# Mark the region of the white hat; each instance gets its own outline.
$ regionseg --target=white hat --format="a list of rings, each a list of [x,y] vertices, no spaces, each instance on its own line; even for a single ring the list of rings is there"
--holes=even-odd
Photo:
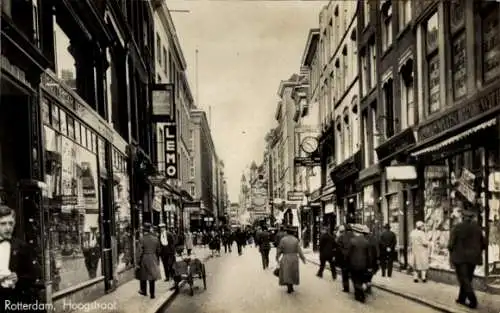
[[[163,223],[161,223],[157,226],[161,228],[161,227],[165,227],[167,226]]]
[[[426,225],[421,221],[417,221],[416,223],[416,227],[419,228],[423,227]]]

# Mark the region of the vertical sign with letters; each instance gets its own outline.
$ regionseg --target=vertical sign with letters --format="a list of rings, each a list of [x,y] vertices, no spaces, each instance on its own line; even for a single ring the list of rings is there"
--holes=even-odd
[[[175,122],[169,122],[164,124],[164,143],[165,150],[164,148],[165,158],[165,174],[167,178],[174,179],[178,179],[178,170],[177,147],[177,130]]]

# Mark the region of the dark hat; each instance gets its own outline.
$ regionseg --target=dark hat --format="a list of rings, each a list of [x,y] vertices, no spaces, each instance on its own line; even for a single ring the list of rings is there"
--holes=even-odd
[[[143,224],[143,228],[146,230],[149,230],[151,228],[151,224],[146,222],[146,223]]]
[[[390,227],[391,229],[390,224],[385,224],[384,227],[386,229],[390,229]]]

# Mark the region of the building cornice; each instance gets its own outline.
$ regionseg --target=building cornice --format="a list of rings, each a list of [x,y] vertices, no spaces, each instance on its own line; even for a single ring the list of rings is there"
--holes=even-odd
[[[164,28],[166,31],[174,49],[174,53],[178,59],[180,64],[183,71],[187,69],[187,63],[183,54],[179,39],[178,38],[173,20],[165,0],[163,1],[161,7],[157,8],[157,13],[161,20]]]
[[[301,62],[301,66],[309,68],[311,64],[313,57],[316,52],[319,39],[320,35],[320,31],[319,27],[314,29],[310,29],[307,40],[305,48],[303,53]]]

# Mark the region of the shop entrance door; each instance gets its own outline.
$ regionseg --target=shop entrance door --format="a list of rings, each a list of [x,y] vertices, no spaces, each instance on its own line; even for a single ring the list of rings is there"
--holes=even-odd
[[[106,180],[102,179],[100,183],[101,212],[102,220],[101,227],[102,235],[101,244],[103,245],[102,254],[102,264],[103,274],[105,278],[105,291],[108,292],[114,288],[114,264],[113,260],[115,259],[113,254],[117,254],[116,248],[112,250],[112,242],[111,235],[112,237],[113,224],[112,220],[114,220],[113,216],[112,201],[110,201],[110,191]]]

